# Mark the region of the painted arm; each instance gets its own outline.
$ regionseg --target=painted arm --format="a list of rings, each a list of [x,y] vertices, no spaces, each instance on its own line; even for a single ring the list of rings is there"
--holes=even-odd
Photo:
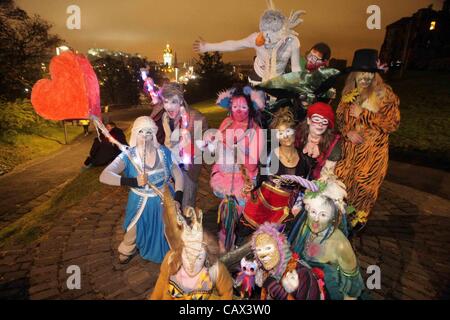
[[[356,278],[358,279],[355,281],[361,282],[362,280],[359,270],[356,257],[351,245],[347,239],[346,239],[340,243],[337,248],[337,257],[339,268],[343,278],[348,278],[349,282],[353,283],[353,279]],[[343,292],[344,300],[356,300],[359,296],[353,297],[348,295],[348,292]],[[355,288],[350,287],[349,290],[353,289]],[[344,279],[340,280],[344,282]]]
[[[300,43],[298,39],[298,38],[295,37],[295,39],[292,45],[291,64],[291,71],[294,72],[298,72],[302,71],[302,69],[300,63]]]
[[[254,48],[256,44],[255,44],[257,33],[254,33],[249,36],[243,39],[239,40],[231,40],[225,41],[218,43],[208,43],[203,41],[199,41],[197,50],[201,53],[214,51],[225,52],[230,52],[237,51],[250,48]],[[195,49],[195,43],[194,46]]]

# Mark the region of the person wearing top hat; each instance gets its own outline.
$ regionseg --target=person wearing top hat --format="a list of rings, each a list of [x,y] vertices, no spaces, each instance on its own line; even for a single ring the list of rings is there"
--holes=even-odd
[[[385,84],[379,73],[385,69],[378,59],[378,51],[373,49],[360,49],[355,52],[353,61],[351,66],[337,111],[337,125],[343,137],[343,159],[336,165],[335,174],[346,184],[348,196],[348,203],[356,209],[351,217],[353,229],[356,232],[362,229],[365,225],[378,196],[379,188],[385,177],[388,165],[389,135],[397,129],[400,122],[399,99],[394,93],[391,87]]]

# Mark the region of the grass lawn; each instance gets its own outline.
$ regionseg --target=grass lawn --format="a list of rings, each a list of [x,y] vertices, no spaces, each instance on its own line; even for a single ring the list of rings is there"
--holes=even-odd
[[[215,100],[209,100],[202,102],[191,105],[191,107],[199,111],[204,114],[207,119],[209,128],[219,128],[222,121],[226,118],[228,111],[225,109],[220,107],[215,104]]]
[[[410,72],[402,80],[393,80],[388,82],[400,98],[401,123],[398,131],[392,134],[390,138],[391,152],[394,158],[408,162],[414,162],[439,168],[449,170],[450,154],[450,73]]]
[[[25,162],[44,156],[48,155],[57,151],[64,145],[65,141],[63,127],[58,125],[53,127],[44,127],[34,134],[20,134],[16,136],[9,143],[0,141],[0,175],[4,174],[10,171],[16,166]],[[83,133],[83,128],[80,126],[67,124],[67,128],[68,142],[70,143],[81,134]]]
[[[399,129],[390,136],[390,158],[396,160],[446,170],[450,170],[450,129],[450,73],[446,72],[414,71],[409,71],[400,79],[386,79],[386,83],[392,86],[394,91],[400,98],[401,121]],[[339,78],[336,87],[338,94],[337,98],[333,103],[333,107],[337,107],[345,80],[345,76]]]

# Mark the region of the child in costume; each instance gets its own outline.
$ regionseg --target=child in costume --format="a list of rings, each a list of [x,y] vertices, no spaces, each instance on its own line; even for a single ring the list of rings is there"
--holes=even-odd
[[[400,123],[399,99],[393,92],[391,87],[385,84],[378,72],[384,69],[379,63],[377,50],[371,49],[363,49],[356,51],[348,78],[342,94],[342,99],[337,110],[337,125],[343,137],[343,159],[336,165],[336,175],[346,184],[348,195],[348,203],[356,209],[356,214],[351,221],[355,231],[364,227],[378,196],[379,189],[387,172],[389,147],[389,135],[397,129]]]
[[[181,236],[182,241],[181,246],[174,248],[168,252],[161,266],[161,270],[154,289],[150,297],[151,300],[208,300],[210,299],[231,300],[233,293],[233,281],[227,269],[218,259],[219,248],[217,242],[208,234],[203,232],[202,221],[202,211],[189,207],[185,209],[185,216],[191,220],[189,225],[184,217],[179,216],[179,222],[183,228]]]
[[[181,201],[183,194],[183,176],[169,149],[158,144],[156,139],[157,127],[153,120],[149,117],[139,117],[134,121],[130,141],[130,148],[119,155],[109,166],[105,168],[100,177],[100,182],[115,186],[128,186],[130,189],[123,228],[127,231],[118,249],[120,263],[128,263],[138,248],[140,255],[145,259],[157,263],[161,263],[170,246],[166,232],[166,227],[163,215],[165,214],[162,203],[164,199],[163,192],[172,177],[175,182],[175,197],[179,211],[181,207]]]
[[[284,73],[289,60],[291,63],[291,69],[295,72],[300,71],[300,42],[297,36],[298,34],[293,29],[303,21],[300,17],[306,12],[302,11],[296,11],[287,19],[281,11],[276,10],[272,0],[268,0],[268,8],[261,17],[259,26],[260,32],[256,32],[241,40],[234,41],[230,40],[219,43],[207,43],[201,39],[194,42],[194,50],[201,53],[215,51],[228,52],[241,50],[249,48],[255,49],[256,53],[256,57],[254,63],[254,74],[250,76],[250,83],[255,84],[271,79]]]
[[[359,298],[364,288],[364,284],[353,249],[345,234],[346,228],[345,204],[344,199],[346,195],[345,186],[332,175],[323,180],[319,192],[307,192],[303,201],[307,212],[302,214],[289,238],[291,242],[293,250],[312,267],[317,267],[323,272],[327,299],[338,300],[345,299],[349,300]],[[344,231],[339,230],[340,225]]]

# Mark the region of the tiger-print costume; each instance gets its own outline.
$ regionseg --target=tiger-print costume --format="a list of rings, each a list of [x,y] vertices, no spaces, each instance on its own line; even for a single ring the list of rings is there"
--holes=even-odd
[[[362,103],[363,110],[358,119],[350,115],[350,104],[341,101],[337,110],[337,125],[343,136],[343,159],[337,163],[335,173],[346,185],[348,194],[347,199],[348,203],[354,206],[357,212],[364,212],[368,217],[377,199],[380,186],[386,175],[388,164],[389,142],[389,134],[397,129],[400,122],[399,99],[388,85],[383,84],[384,89],[372,94],[370,98]],[[359,132],[365,141],[361,144],[353,144],[346,136],[351,129]]]

